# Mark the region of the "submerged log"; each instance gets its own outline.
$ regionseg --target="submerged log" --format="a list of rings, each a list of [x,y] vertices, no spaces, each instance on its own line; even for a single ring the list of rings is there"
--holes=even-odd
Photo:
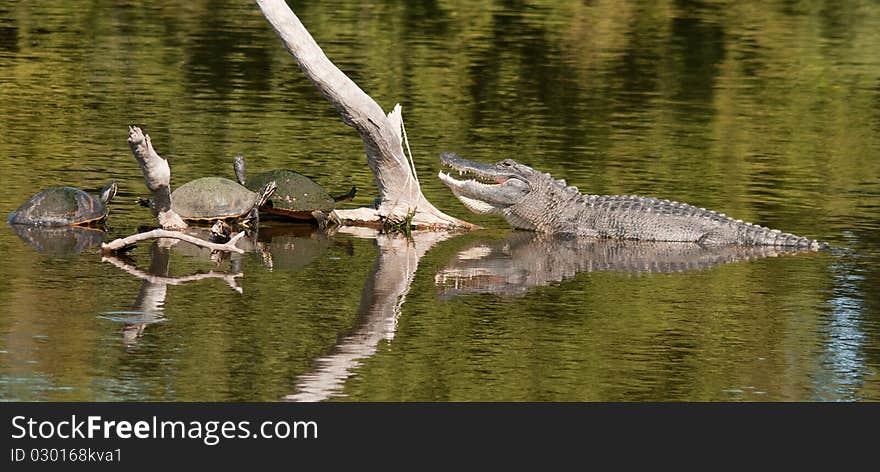
[[[387,116],[378,104],[330,61],[284,0],[255,0],[258,6],[302,71],[337,109],[345,123],[355,128],[365,143],[367,162],[374,176],[379,192],[379,208],[360,208],[352,210],[335,210],[344,224],[374,226],[381,225],[398,225],[410,220],[413,227],[420,229],[477,229],[475,225],[445,214],[428,201],[422,192],[414,170],[402,147],[402,117],[399,103]]]

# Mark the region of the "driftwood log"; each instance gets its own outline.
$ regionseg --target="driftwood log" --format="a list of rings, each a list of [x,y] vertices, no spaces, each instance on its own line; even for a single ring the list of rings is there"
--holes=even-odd
[[[478,226],[445,214],[432,205],[422,193],[411,162],[407,159],[402,146],[403,124],[400,106],[396,105],[391,113],[386,115],[380,106],[355,83],[331,62],[284,0],[255,0],[258,6],[304,74],[337,109],[345,123],[355,128],[365,143],[367,163],[373,174],[379,191],[379,208],[363,208],[335,211],[345,225],[379,226],[385,224],[397,225],[411,219],[411,225],[417,229],[451,230],[456,229],[474,229]]]
[[[236,234],[226,243],[220,244],[214,243],[185,233],[181,231],[176,231],[160,229],[156,229],[147,232],[139,233],[123,238],[117,239],[111,242],[102,245],[103,251],[115,251],[142,241],[153,239],[161,239],[165,238],[181,240],[198,246],[205,247],[212,250],[240,253],[246,252],[238,247],[234,244],[247,234],[243,231]]]

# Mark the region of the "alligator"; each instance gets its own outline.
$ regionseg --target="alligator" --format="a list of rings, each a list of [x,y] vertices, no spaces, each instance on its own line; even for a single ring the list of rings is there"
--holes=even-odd
[[[578,189],[539,171],[508,158],[492,165],[463,159],[451,151],[441,154],[441,163],[462,175],[467,174],[476,178],[457,179],[447,172],[441,171],[438,176],[467,208],[476,214],[494,214],[503,216],[514,228],[544,233],[568,235],[582,237],[674,242],[691,242],[706,246],[725,245],[791,247],[816,250],[829,247],[825,243],[738,220],[716,212],[684,203],[649,197],[630,195],[597,195],[581,194]]]

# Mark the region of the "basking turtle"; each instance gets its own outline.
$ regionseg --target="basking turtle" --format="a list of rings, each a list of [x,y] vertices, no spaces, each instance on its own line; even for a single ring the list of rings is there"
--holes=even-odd
[[[213,223],[217,220],[230,220],[243,224],[257,217],[259,207],[276,191],[276,185],[274,181],[268,181],[264,183],[254,192],[229,179],[218,177],[204,177],[186,183],[179,187],[171,193],[171,209],[184,219],[193,222]]]
[[[237,180],[243,185],[252,190],[261,186],[270,181],[275,181],[279,187],[275,193],[260,209],[262,213],[288,219],[305,220],[315,220],[324,225],[327,220],[339,222],[334,211],[336,202],[350,200],[356,195],[356,187],[352,187],[348,193],[338,196],[332,196],[322,187],[306,176],[291,170],[279,169],[268,171],[248,178],[246,174],[246,164],[243,156],[237,155],[234,159],[233,167]]]
[[[7,223],[39,226],[80,226],[99,225],[104,222],[109,212],[107,204],[116,194],[118,189],[116,182],[112,181],[103,188],[97,197],[82,190],[67,186],[50,187],[34,195],[20,206],[8,216]]]

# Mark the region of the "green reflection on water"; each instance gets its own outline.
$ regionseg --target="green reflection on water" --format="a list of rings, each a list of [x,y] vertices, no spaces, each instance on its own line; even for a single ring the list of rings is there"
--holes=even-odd
[[[511,156],[592,193],[636,193],[680,200],[835,244],[830,253],[739,262],[693,272],[641,275],[591,271],[511,297],[481,294],[438,300],[434,277],[472,236],[443,241],[424,255],[402,308],[395,336],[353,368],[338,399],[370,400],[880,400],[880,262],[880,6],[870,2],[597,2],[299,2],[293,7],[327,54],[386,109],[401,101],[424,192],[440,209],[503,233],[504,222],[469,214],[436,178],[438,154],[449,149],[485,163]],[[359,138],[301,74],[255,7],[247,2],[10,2],[0,8],[0,208],[8,212],[45,185],[71,184],[94,192],[112,177],[121,185],[110,215],[109,238],[129,234],[151,217],[132,201],[147,192],[125,142],[127,124],[142,124],[173,168],[175,184],[206,175],[231,175],[231,157],[241,151],[254,169],[293,167],[335,190],[358,185],[357,207],[377,196]],[[163,307],[164,322],[147,325],[135,343],[124,343],[122,325],[97,315],[131,308],[142,282],[101,261],[95,249],[69,258],[39,254],[7,228],[0,235],[0,398],[31,400],[277,400],[297,390],[296,379],[315,369],[314,362],[360,325],[357,315],[379,251],[369,239],[336,236],[350,248],[330,245],[301,267],[268,270],[258,252],[243,259],[242,295],[215,279],[170,286]],[[206,259],[172,252],[170,270],[178,274],[217,269]],[[148,248],[138,248],[134,258],[144,270],[150,265]]]

